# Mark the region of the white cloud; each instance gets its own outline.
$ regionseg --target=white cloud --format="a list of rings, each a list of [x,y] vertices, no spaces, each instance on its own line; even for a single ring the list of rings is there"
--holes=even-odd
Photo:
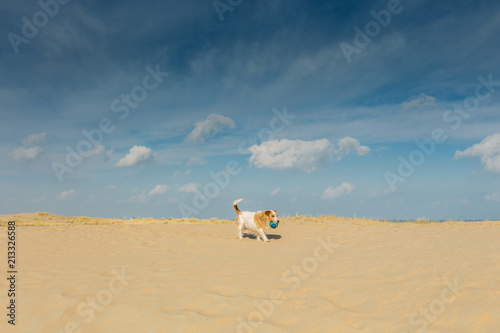
[[[118,200],[118,202],[133,203],[142,203],[146,202],[147,196],[144,190],[142,192],[136,195],[134,195],[124,200]]]
[[[42,148],[38,146],[33,146],[35,147],[24,148],[26,147],[20,147],[15,150],[11,152],[10,151],[8,155],[12,160],[17,161],[21,161],[32,160],[36,158],[43,150]]]
[[[46,137],[46,133],[44,132],[45,133],[33,134],[29,135],[28,137],[23,140],[23,145],[26,146],[30,146],[30,145],[44,141]]]
[[[258,168],[265,168],[281,170],[289,168],[309,172],[314,171],[319,167],[332,159],[334,147],[327,139],[323,139],[314,141],[307,141],[282,139],[280,140],[271,140],[260,144],[262,145],[254,145],[249,148],[252,155],[249,160],[250,165],[253,165]]]
[[[198,189],[199,185],[200,184],[194,183],[188,183],[178,188],[178,191],[188,193],[194,192]]]
[[[348,153],[355,152],[360,156],[366,155],[371,149],[367,146],[362,146],[358,140],[350,137],[346,137],[338,141],[338,149],[328,139],[322,139],[313,141],[291,140],[286,139],[265,141],[259,145],[254,145],[249,148],[251,155],[248,163],[258,168],[266,168],[279,170],[288,169],[293,169],[307,172],[311,172],[328,163],[336,155],[338,160]]]
[[[34,203],[39,202],[45,200],[47,197],[47,195],[44,195],[40,197],[32,200],[29,202]]]
[[[205,159],[197,157],[193,157],[189,159],[187,163],[187,166],[191,166],[196,165],[202,166],[208,163],[207,162]]]
[[[418,96],[412,97],[410,98],[406,101],[401,104],[401,108],[403,109],[418,108],[434,106],[436,105],[435,100],[436,102],[436,98],[431,96],[428,96],[423,93],[422,93]]]
[[[368,193],[368,197],[373,198],[378,197],[383,195],[387,195],[393,192],[389,187],[385,186],[382,186]],[[394,187],[397,189],[397,186]]]
[[[435,201],[431,203],[431,206],[436,207],[440,205],[442,203],[439,201]]]
[[[149,161],[153,158],[153,154],[151,149],[144,146],[135,146],[130,149],[129,153],[123,158],[118,161],[115,165],[117,167],[126,167],[133,166]]]
[[[486,200],[489,201],[500,202],[500,193],[490,193],[492,194],[487,194],[485,197]]]
[[[271,195],[274,196],[276,195],[281,191],[280,188],[277,188],[271,192]]]
[[[168,189],[168,186],[166,185],[158,185],[148,193],[148,196],[156,195],[160,195],[165,193]]]
[[[345,193],[346,194],[350,193],[354,188],[352,184],[345,182],[340,185],[341,186],[335,187],[331,186],[325,189],[321,196],[321,199],[333,199],[337,198]]]
[[[496,133],[487,137],[479,143],[472,146],[468,148],[464,151],[456,151],[454,158],[455,159],[466,157],[480,157],[483,167],[486,172],[496,173],[500,174],[500,133]]]
[[[61,192],[58,197],[62,200],[63,199],[67,198],[75,194],[77,192],[73,189],[70,190]]]
[[[358,156],[363,156],[369,153],[371,149],[367,146],[362,146],[358,140],[354,138],[350,137],[346,137],[344,138],[339,140],[338,144],[337,155],[337,159],[340,159],[339,160],[345,155],[352,152],[356,152]]]
[[[99,146],[95,146],[92,150],[87,156],[88,157],[98,156],[102,154],[104,152],[105,148],[103,145],[97,145]]]
[[[199,143],[204,141],[208,137],[213,136],[225,128],[234,128],[236,123],[230,118],[222,115],[216,114],[211,114],[204,120],[196,122],[195,127],[188,135],[185,140],[185,142],[190,143]]]

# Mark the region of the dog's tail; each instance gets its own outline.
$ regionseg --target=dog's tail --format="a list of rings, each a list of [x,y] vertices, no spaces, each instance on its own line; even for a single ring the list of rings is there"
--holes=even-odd
[[[242,199],[239,199],[233,202],[233,207],[237,214],[240,214],[241,212],[241,210],[236,206],[244,199],[240,198]]]

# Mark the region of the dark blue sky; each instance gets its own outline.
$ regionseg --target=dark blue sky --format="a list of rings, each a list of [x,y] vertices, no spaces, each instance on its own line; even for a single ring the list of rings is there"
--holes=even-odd
[[[191,215],[198,217],[231,217],[231,201],[244,196],[249,209],[263,209],[270,205],[287,214],[330,214],[387,218],[497,218],[500,153],[499,124],[500,81],[499,64],[500,3],[493,1],[293,1],[243,1],[220,15],[211,1],[70,1],[64,5],[47,0],[49,16],[36,1],[2,3],[0,26],[4,36],[0,46],[0,71],[1,125],[0,178],[5,189],[0,196],[3,213],[42,211],[71,215],[110,216],[182,216],[184,205],[191,205],[213,180],[209,174],[222,170],[229,161],[237,161],[242,170],[216,192],[204,207],[194,208]],[[414,141],[432,139],[433,130],[442,128],[447,138],[435,147],[408,177],[402,177],[397,167],[420,147]],[[67,165],[68,152],[86,146],[83,132],[98,128],[102,119],[110,119],[113,128],[92,146],[93,151],[75,158],[75,166]],[[285,109],[295,117],[279,131],[268,131],[276,110]],[[365,43],[346,59],[340,45],[356,46],[356,39]],[[128,108],[127,117],[120,119],[116,106]],[[242,154],[237,149],[243,141],[245,147],[256,146]],[[156,81],[151,76],[155,70],[166,74]],[[382,16],[384,24],[377,23],[372,11]],[[471,111],[458,114],[456,104]],[[28,38],[29,24],[38,29]],[[122,99],[132,95],[132,105]],[[485,97],[477,98],[478,86]],[[144,80],[155,88],[145,89]],[[356,36],[359,27],[365,37]]]

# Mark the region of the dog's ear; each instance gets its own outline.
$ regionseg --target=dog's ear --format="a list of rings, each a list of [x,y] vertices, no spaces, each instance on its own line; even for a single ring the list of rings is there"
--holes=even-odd
[[[267,210],[269,211],[264,211],[263,213],[263,217],[266,221],[266,224],[270,222],[272,219],[272,211],[271,211]]]

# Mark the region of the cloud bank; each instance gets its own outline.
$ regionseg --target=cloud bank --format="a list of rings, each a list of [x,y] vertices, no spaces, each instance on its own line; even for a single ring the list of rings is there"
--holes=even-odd
[[[327,139],[323,139],[311,141],[281,139],[279,140],[272,140],[264,142],[259,145],[254,145],[249,148],[251,155],[249,160],[249,164],[258,168],[263,168],[279,170],[290,169],[307,172],[312,172],[325,165],[332,160],[335,155],[338,161],[345,155],[355,151],[358,156],[366,155],[371,149],[367,146],[362,146],[358,140],[350,137],[346,137],[338,141],[338,148],[331,142]]]

